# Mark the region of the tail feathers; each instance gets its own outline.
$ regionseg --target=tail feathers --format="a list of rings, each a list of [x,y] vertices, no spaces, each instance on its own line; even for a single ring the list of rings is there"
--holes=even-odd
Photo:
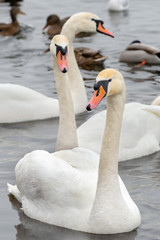
[[[143,108],[144,110],[152,113],[159,117],[160,117],[160,106],[153,105],[149,105],[147,106],[146,106]]]
[[[22,199],[21,194],[17,187],[17,185],[12,185],[8,183],[7,184],[9,194],[12,194],[21,204]]]

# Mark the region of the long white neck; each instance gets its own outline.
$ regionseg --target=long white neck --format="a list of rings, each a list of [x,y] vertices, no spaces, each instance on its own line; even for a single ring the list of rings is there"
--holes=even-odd
[[[87,97],[84,84],[83,82],[83,78],[82,77],[76,61],[74,51],[73,44],[73,40],[75,36],[76,32],[72,23],[73,22],[69,22],[69,25],[67,22],[63,27],[61,33],[67,37],[69,42],[69,46],[68,65],[69,69],[68,73],[69,83],[70,81],[71,92],[73,99],[75,113],[77,113],[85,111],[85,107],[87,103]]]
[[[121,197],[120,188],[118,178],[118,157],[119,143],[121,128],[123,112],[125,99],[125,91],[122,93],[115,96],[111,96],[107,97],[107,110],[106,123],[103,140],[100,156],[100,161],[99,165],[98,178],[96,195],[91,214],[92,217],[96,215],[100,210],[106,207],[102,205],[106,204],[108,206],[110,202],[116,201],[120,201]]]
[[[70,86],[68,79],[67,73],[63,73],[60,71],[56,60],[52,57],[54,73],[54,77],[55,79],[57,92],[59,103],[59,117],[60,115],[59,122],[59,127],[57,140],[56,145],[56,151],[68,149],[71,149],[78,146],[75,117],[73,104],[72,97],[71,95],[69,86]]]

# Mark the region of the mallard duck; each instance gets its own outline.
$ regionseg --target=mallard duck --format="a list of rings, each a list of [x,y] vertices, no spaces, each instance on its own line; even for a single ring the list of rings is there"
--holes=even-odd
[[[12,36],[18,33],[20,29],[20,26],[17,20],[17,16],[18,14],[22,14],[25,15],[25,13],[21,11],[19,7],[12,7],[11,11],[10,9],[10,14],[12,21],[12,22],[8,24],[2,23],[0,23],[0,35],[7,36]]]
[[[83,68],[88,70],[93,69],[93,68],[98,66],[99,65],[103,65],[103,63],[107,58],[107,56],[103,56],[100,52],[100,50],[93,50],[89,48],[82,47],[78,47],[74,49],[74,53],[75,53],[76,60],[79,66]]]
[[[132,42],[124,51],[120,53],[119,60],[121,62],[133,63],[154,64],[160,64],[160,48],[155,47],[150,45],[141,43],[139,40],[136,40]]]
[[[62,28],[64,24],[69,18],[70,17],[68,17],[61,19],[60,19],[58,15],[54,14],[50,15],[47,17],[46,25],[41,29],[44,30],[48,27],[48,28],[47,32],[50,37],[54,37],[53,36],[58,34],[60,33]]]

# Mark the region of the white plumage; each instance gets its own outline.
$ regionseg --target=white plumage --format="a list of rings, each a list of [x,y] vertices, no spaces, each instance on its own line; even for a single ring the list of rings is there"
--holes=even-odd
[[[51,154],[45,151],[37,150],[25,155],[18,163],[15,170],[17,186],[8,185],[9,192],[15,196],[22,204],[23,210],[26,215],[40,221],[75,230],[100,234],[111,234],[131,231],[139,226],[141,222],[141,217],[137,207],[131,198],[124,184],[118,175],[118,167],[117,156],[119,139],[125,94],[125,86],[122,76],[115,70],[109,69],[100,73],[106,80],[112,78],[113,86],[111,84],[107,93],[108,109],[107,116],[108,122],[105,128],[103,143],[100,156],[100,163],[99,160],[99,155],[92,151],[78,147],[71,150],[62,150]],[[63,95],[66,105],[71,102],[71,97],[68,92]],[[115,91],[119,88],[119,94]],[[51,46],[55,46],[53,41]],[[115,84],[117,87],[114,91]],[[62,103],[59,98],[60,105]],[[97,76],[97,81],[100,79]]]
[[[123,161],[132,159],[148,155],[160,150],[160,107],[158,106],[147,105],[133,102],[134,103],[129,103],[125,104],[122,125],[120,140],[119,151],[119,155],[118,160]],[[100,153],[103,134],[105,125],[105,121],[106,109],[94,115],[77,129],[78,139],[79,146],[92,150],[98,153]]]
[[[129,6],[129,0],[109,0],[108,5],[108,10],[113,11],[124,11],[128,10]]]

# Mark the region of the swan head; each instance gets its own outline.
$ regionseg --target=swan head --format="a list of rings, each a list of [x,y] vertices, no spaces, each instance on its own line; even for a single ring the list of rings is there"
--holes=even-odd
[[[50,49],[52,57],[52,59],[56,61],[58,64],[58,66],[61,72],[66,73],[68,70],[67,58],[68,48],[68,39],[63,35],[57,35],[55,36],[54,36],[52,40],[50,45]]]
[[[64,25],[62,29],[62,32],[64,35],[65,29],[69,28],[76,34],[80,32],[97,32],[114,37],[114,35],[106,29],[103,25],[103,21],[96,15],[92,13],[86,12],[82,12],[75,14],[70,17],[69,19]]]
[[[118,71],[114,69],[103,69],[98,75],[96,79],[96,83],[94,85],[94,94],[93,96],[89,102],[86,107],[87,110],[90,111],[96,107],[106,95],[107,97],[119,94],[121,94],[123,90],[124,92],[125,87],[124,80],[122,74]]]

